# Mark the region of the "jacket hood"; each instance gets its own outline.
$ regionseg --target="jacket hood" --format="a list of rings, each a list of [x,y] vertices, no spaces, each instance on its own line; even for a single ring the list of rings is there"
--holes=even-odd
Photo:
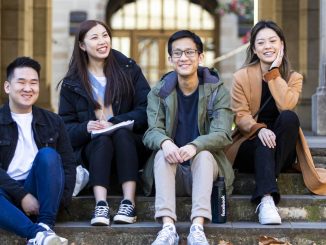
[[[220,79],[216,69],[212,68],[210,69],[206,67],[200,67],[197,69],[197,73],[199,80],[199,84],[203,84],[205,88],[209,88],[212,92],[214,90],[222,84],[223,84]],[[177,77],[177,73],[175,71],[171,71],[163,76],[160,81],[158,85],[156,87],[156,92],[158,96],[164,99],[165,98],[174,90],[176,86],[178,81]]]

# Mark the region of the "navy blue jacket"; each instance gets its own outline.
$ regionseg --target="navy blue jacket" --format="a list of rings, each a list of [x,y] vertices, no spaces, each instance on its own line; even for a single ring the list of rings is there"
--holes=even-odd
[[[67,206],[71,199],[75,183],[76,171],[76,165],[74,156],[64,124],[61,118],[56,114],[46,110],[33,106],[32,111],[33,116],[32,123],[32,128],[35,142],[39,150],[40,148],[47,147],[52,147],[60,154],[62,161],[65,177],[65,186],[62,201],[63,205]],[[22,199],[27,193],[19,182],[11,178],[7,173],[10,163],[14,156],[18,139],[18,128],[16,122],[12,119],[9,104],[7,103],[0,108],[0,188],[4,190],[13,200],[18,205],[20,205]]]
[[[83,86],[78,78],[69,79],[65,78],[62,83],[60,94],[59,113],[65,123],[73,147],[75,151],[77,160],[81,162],[81,150],[91,139],[91,135],[87,131],[87,123],[91,120],[97,120],[95,114],[93,105]],[[147,128],[147,116],[146,112],[147,102],[147,94],[149,93],[150,89],[149,85],[140,68],[135,62],[135,61],[127,57],[120,52],[112,49],[111,51],[124,72],[131,77],[135,93],[133,98],[123,99],[120,101],[114,101],[112,104],[112,109],[115,116],[114,116],[108,120],[114,124],[129,120],[134,120],[134,132],[138,134],[143,134]]]

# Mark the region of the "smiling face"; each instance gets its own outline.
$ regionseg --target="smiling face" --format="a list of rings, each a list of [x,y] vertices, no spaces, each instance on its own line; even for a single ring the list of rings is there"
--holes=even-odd
[[[203,53],[199,54],[195,43],[191,38],[182,38],[175,40],[172,44],[172,54],[170,58],[169,56],[169,60],[174,69],[178,74],[178,76],[184,77],[188,77],[197,76],[197,69],[199,65],[203,60]],[[195,51],[194,55],[189,55],[191,52],[182,52],[181,57],[174,57],[173,53],[176,51],[190,51]],[[188,53],[188,57],[186,54]]]
[[[261,63],[267,65],[271,65],[276,58],[280,49],[282,48],[283,44],[283,43],[280,38],[275,31],[269,28],[265,28],[260,30],[257,34],[254,44],[253,52],[254,50],[254,52],[258,57]]]
[[[17,113],[28,113],[32,111],[32,105],[37,101],[39,94],[39,77],[37,72],[33,68],[27,67],[17,67],[14,71],[12,76],[9,81],[5,81],[4,86],[5,91],[9,97],[9,105],[12,112]]]
[[[97,25],[90,29],[86,34],[83,41],[79,45],[81,49],[87,53],[90,61],[102,61],[106,58],[108,57],[111,47],[111,39],[108,32],[107,31],[103,25],[97,24]]]

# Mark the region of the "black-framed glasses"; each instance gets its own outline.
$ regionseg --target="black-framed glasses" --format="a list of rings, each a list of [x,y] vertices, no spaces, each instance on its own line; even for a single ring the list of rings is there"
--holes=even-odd
[[[190,58],[194,57],[195,55],[198,51],[199,50],[193,49],[188,49],[183,51],[181,50],[173,50],[171,56],[173,58],[179,58],[181,57],[184,52],[186,56]]]

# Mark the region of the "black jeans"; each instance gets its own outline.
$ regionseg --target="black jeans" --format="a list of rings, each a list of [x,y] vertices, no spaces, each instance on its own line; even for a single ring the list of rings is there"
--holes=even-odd
[[[271,193],[276,204],[280,201],[280,196],[276,180],[282,170],[286,169],[292,166],[296,159],[296,152],[295,148],[300,124],[297,115],[291,111],[282,111],[272,126],[269,129],[273,131],[276,136],[276,147],[273,149],[263,145],[258,136],[242,143],[237,154],[234,165],[234,168],[239,170],[239,172],[254,173],[256,185],[255,190],[252,196],[252,202],[259,203],[262,197],[266,194]]]
[[[108,188],[110,183],[111,170],[113,163],[115,163],[119,182],[121,184],[127,181],[137,181],[138,177],[138,169],[145,159],[141,159],[148,155],[145,147],[142,142],[142,135],[138,135],[127,129],[121,128],[113,133],[112,135],[102,135],[91,140],[83,149],[82,154],[83,163],[89,171],[90,175],[89,186],[99,185]]]

